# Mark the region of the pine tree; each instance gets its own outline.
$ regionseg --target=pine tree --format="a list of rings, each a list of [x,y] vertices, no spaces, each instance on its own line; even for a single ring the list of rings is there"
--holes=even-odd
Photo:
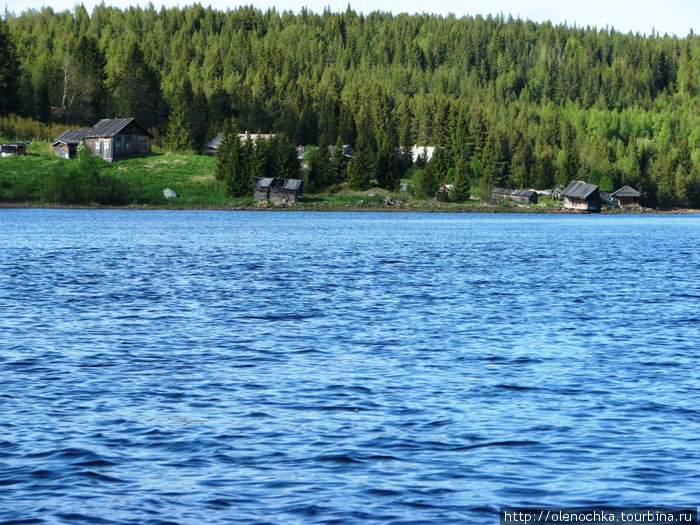
[[[385,136],[381,143],[377,154],[376,169],[376,179],[379,186],[393,192],[398,186],[399,181],[398,164],[398,160],[395,146],[390,141],[389,137]]]
[[[274,153],[276,177],[284,179],[295,179],[299,177],[299,162],[297,156],[297,150],[285,134],[278,134],[272,140],[272,148]]]
[[[330,161],[327,148],[323,147],[310,147],[305,156],[305,160],[308,164],[308,168],[306,172],[305,182],[304,186],[306,191],[313,193],[322,189],[328,185],[329,172],[330,168]]]
[[[194,149],[194,130],[197,120],[194,114],[193,101],[194,96],[192,90],[189,80],[185,77],[184,81],[177,88],[173,98],[164,145],[170,152],[191,153]]]
[[[418,180],[417,194],[421,197],[426,198],[434,198],[438,192],[439,184],[435,171],[435,165],[432,160],[428,163],[425,168],[421,170]]]
[[[370,175],[373,171],[373,160],[371,150],[368,142],[364,135],[359,135],[356,146],[354,158],[348,166],[349,173],[348,180],[348,189],[357,191],[367,189],[370,183]]]
[[[453,189],[450,193],[450,199],[456,202],[463,202],[469,199],[470,195],[470,187],[469,166],[467,160],[464,156],[460,156],[456,160]]]
[[[162,101],[163,99],[159,76],[153,68],[149,66],[139,45],[136,41],[132,41],[129,45],[123,61],[123,65],[117,76],[113,86],[114,104],[115,111],[118,116],[135,118],[140,124],[148,129],[156,129],[162,124],[165,111]]]
[[[93,124],[98,120],[106,115],[109,105],[109,96],[106,87],[106,76],[105,72],[106,60],[104,55],[100,50],[98,41],[90,35],[82,35],[64,58],[63,66],[64,70],[64,87],[70,94],[70,103],[64,107],[64,115],[68,122],[82,124]]]
[[[0,18],[0,115],[4,115],[8,113],[16,111],[17,104],[18,100],[17,95],[19,75],[19,62],[16,51],[16,48],[8,29],[6,22]]]
[[[330,164],[329,168],[328,181],[329,184],[338,184],[345,180],[346,176],[347,162],[344,153],[343,144],[340,135],[338,137],[330,159]]]
[[[221,140],[219,144],[215,159],[215,176],[216,180],[223,181],[227,178],[230,168],[232,151],[236,148],[240,146],[235,119],[230,119],[225,121]]]

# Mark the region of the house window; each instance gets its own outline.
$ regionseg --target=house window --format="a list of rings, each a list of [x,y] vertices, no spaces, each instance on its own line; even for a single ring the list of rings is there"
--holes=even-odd
[[[129,139],[125,139],[125,150],[128,152],[130,152],[131,148],[131,142],[130,137]]]
[[[147,151],[148,147],[147,142],[143,139],[139,139],[139,147],[141,151]]]
[[[121,137],[116,137],[115,140],[115,151],[119,152],[121,149]]]

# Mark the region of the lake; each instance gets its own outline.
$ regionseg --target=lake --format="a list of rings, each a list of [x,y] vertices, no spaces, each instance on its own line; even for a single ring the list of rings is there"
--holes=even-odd
[[[700,490],[700,215],[585,215],[257,212],[3,209],[0,218],[0,523],[229,524],[497,523],[500,505],[698,505]]]

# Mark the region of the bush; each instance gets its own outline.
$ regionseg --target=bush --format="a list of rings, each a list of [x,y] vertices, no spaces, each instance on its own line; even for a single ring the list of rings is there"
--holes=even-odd
[[[57,164],[50,173],[41,193],[42,201],[49,202],[71,204],[85,204],[120,205],[128,203],[131,199],[132,191],[128,184],[117,175],[105,172],[111,166],[99,157],[92,157],[88,148],[84,147],[80,149],[78,160],[70,160],[63,164]]]
[[[60,124],[46,124],[27,118],[20,117],[16,115],[7,115],[0,118],[0,136],[7,137],[12,140],[19,140],[28,141],[36,139],[52,140],[68,128],[73,127]]]

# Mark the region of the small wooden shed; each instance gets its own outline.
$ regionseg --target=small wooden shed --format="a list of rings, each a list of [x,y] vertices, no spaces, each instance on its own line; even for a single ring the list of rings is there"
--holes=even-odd
[[[91,129],[70,129],[65,131],[53,141],[52,145],[55,149],[55,155],[67,159],[76,157],[79,144]]]
[[[25,142],[10,142],[0,144],[0,156],[4,157],[17,155],[22,156],[26,155],[26,146],[31,143]]]
[[[303,181],[298,179],[262,178],[257,180],[254,189],[254,201],[264,200],[268,200],[279,203],[287,203],[296,204],[301,196]]]
[[[515,190],[495,187],[497,188],[493,188],[492,193],[495,197],[499,197],[503,199],[511,200],[516,202],[537,204],[538,200],[538,193],[534,190]]]
[[[589,184],[583,181],[572,181],[561,194],[564,199],[564,208],[582,211],[587,211],[596,212],[600,211],[601,205],[601,199],[598,185]]]
[[[626,185],[616,191],[611,196],[612,200],[620,207],[639,207],[640,205],[641,193],[630,186]]]

